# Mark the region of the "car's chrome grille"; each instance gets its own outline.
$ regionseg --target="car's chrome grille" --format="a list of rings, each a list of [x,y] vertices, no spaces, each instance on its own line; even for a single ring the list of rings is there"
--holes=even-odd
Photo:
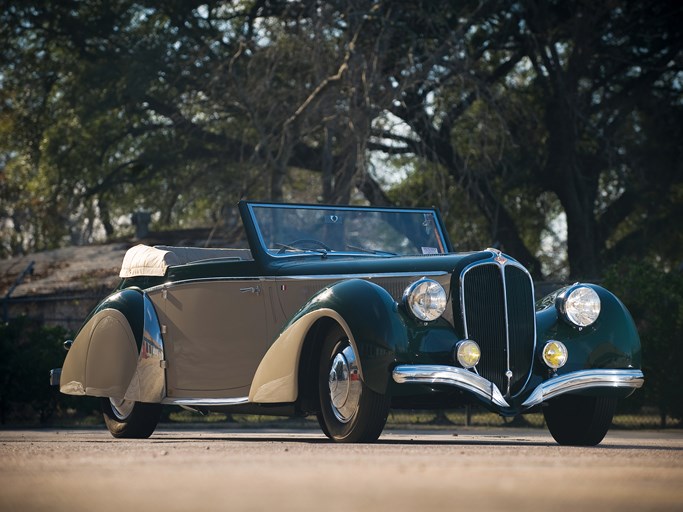
[[[533,300],[533,291],[530,277],[524,269],[514,265],[502,265],[490,262],[469,267],[462,275],[462,294],[465,325],[467,337],[478,342],[482,353],[480,362],[477,366],[478,373],[497,385],[501,392],[507,395],[516,395],[524,385],[531,369],[535,344],[535,318]],[[508,371],[513,372],[508,382]]]
[[[532,282],[527,272],[517,267],[506,266],[505,269],[509,325],[510,353],[510,367],[513,373],[511,388],[511,394],[514,395],[521,390],[526,381],[533,362],[535,343],[535,313]]]

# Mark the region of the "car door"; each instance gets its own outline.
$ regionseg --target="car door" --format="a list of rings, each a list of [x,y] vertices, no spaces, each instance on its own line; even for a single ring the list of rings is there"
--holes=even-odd
[[[253,375],[267,348],[267,326],[262,287],[258,279],[228,279],[222,280],[200,281],[170,285],[151,296],[159,313],[165,344],[167,367],[167,394],[169,398],[233,398],[247,396]]]

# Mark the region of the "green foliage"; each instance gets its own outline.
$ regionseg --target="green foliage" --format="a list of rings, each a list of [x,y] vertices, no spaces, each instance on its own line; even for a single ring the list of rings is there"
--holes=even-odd
[[[70,243],[86,243],[122,234],[124,217],[140,208],[155,212],[156,228],[219,224],[240,197],[302,201],[437,204],[446,215],[458,247],[477,248],[496,243],[540,277],[596,277],[624,253],[644,258],[661,257],[670,268],[683,247],[681,217],[683,110],[680,93],[683,56],[682,6],[676,1],[619,0],[596,4],[578,0],[536,2],[412,1],[302,2],[272,1],[147,2],[90,0],[55,2],[2,2],[0,14],[0,172],[0,257]],[[391,173],[391,164],[410,177],[403,184],[380,187],[381,173]],[[376,176],[367,170],[384,155],[392,162]]]
[[[422,207],[426,205],[438,207],[447,226],[450,238],[457,251],[479,250],[492,245],[492,235],[486,221],[473,205],[467,201],[462,201],[462,191],[453,181],[452,177],[443,171],[440,167],[406,157],[394,158],[395,163],[399,165],[404,169],[410,169],[405,179],[388,189],[388,197],[396,204],[412,207]]]
[[[9,421],[46,423],[56,414],[64,414],[67,408],[79,407],[86,408],[92,405],[89,401],[78,400],[58,393],[57,388],[52,388],[49,384],[49,373],[51,369],[61,367],[66,354],[63,347],[63,342],[69,334],[65,329],[58,327],[43,327],[28,319],[21,317],[0,325],[0,418],[2,424]]]
[[[625,260],[610,268],[605,279],[605,286],[615,293],[625,304],[630,311],[636,323],[640,336],[643,349],[643,369],[645,376],[645,386],[633,397],[641,403],[658,406],[662,414],[683,420],[683,342],[683,273],[679,270],[666,272],[658,269],[647,263],[630,260]]]

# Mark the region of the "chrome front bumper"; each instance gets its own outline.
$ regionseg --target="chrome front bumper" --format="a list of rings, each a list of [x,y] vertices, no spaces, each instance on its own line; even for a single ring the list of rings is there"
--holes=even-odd
[[[643,385],[644,377],[642,371],[634,369],[597,369],[595,370],[582,370],[551,378],[537,386],[522,405],[522,409],[527,409],[559,395],[570,392],[595,388],[639,388]],[[442,384],[449,385],[468,391],[484,399],[501,408],[507,408],[511,407],[495,384],[480,376],[462,368],[437,365],[401,365],[394,368],[393,373],[394,382],[402,383]]]

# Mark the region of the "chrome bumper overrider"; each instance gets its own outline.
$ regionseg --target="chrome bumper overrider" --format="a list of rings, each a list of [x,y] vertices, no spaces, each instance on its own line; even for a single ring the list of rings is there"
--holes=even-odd
[[[599,369],[595,370],[582,370],[551,378],[537,386],[523,403],[521,408],[528,409],[554,397],[565,393],[593,388],[639,388],[643,385],[644,377],[642,371],[634,369]],[[396,383],[444,384],[454,386],[473,393],[491,402],[498,407],[509,408],[510,406],[496,385],[486,379],[467,370],[456,367],[436,365],[401,365],[393,369],[393,378]]]

